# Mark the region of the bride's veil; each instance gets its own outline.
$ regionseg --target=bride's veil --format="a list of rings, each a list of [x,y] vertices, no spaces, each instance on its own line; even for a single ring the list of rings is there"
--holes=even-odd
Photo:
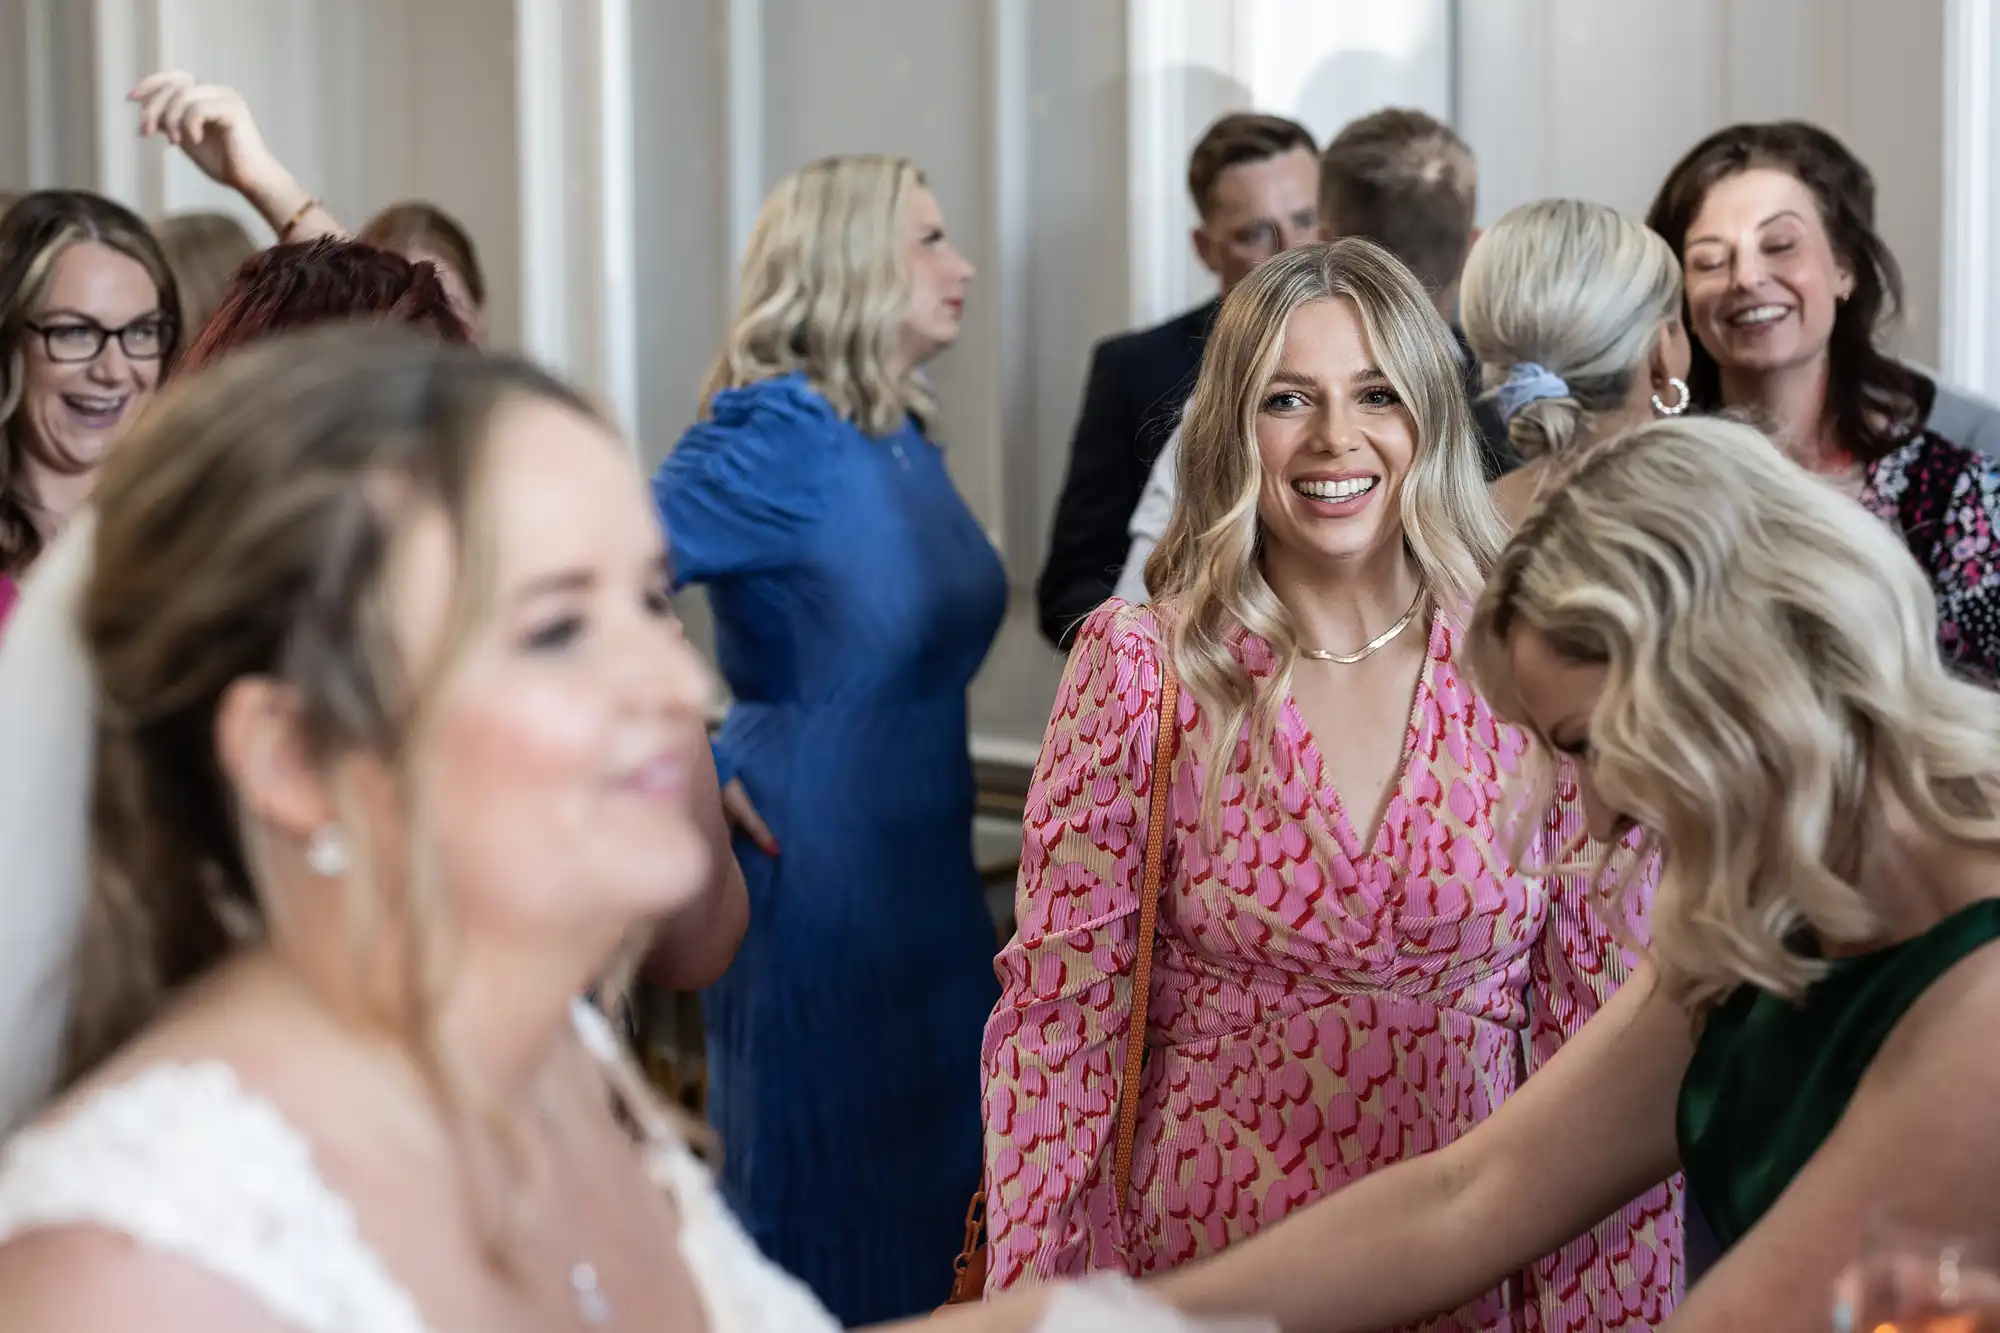
[[[69,996],[70,967],[87,891],[89,810],[95,748],[96,685],[77,626],[77,614],[94,555],[95,514],[86,506],[36,563],[0,642],[0,1139],[21,1126],[46,1104],[57,1082]]]

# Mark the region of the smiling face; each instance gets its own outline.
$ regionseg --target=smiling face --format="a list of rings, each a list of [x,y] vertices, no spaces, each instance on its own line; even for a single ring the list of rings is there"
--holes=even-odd
[[[1762,374],[1825,361],[1838,305],[1853,290],[1853,275],[1834,249],[1814,194],[1796,175],[1775,168],[1752,168],[1724,178],[1708,190],[1685,236],[1685,282],[1693,332],[1722,370]]]
[[[1507,641],[1514,690],[1525,716],[1520,718],[1554,750],[1575,760],[1578,791],[1591,837],[1605,843],[1619,842],[1634,826],[1634,821],[1605,801],[1595,785],[1590,725],[1606,686],[1608,667],[1601,663],[1578,663],[1556,652],[1544,635],[1524,625],[1514,628]]]
[[[25,371],[22,401],[14,425],[22,431],[31,474],[94,469],[150,400],[159,381],[168,340],[160,293],[147,269],[135,259],[101,242],[87,240],[68,245],[54,260],[46,287],[30,310],[22,343]]]
[[[1356,303],[1344,297],[1302,304],[1287,320],[1279,363],[1264,391],[1255,423],[1262,471],[1258,515],[1266,551],[1303,564],[1361,561],[1402,546],[1401,491],[1416,451],[1417,425],[1373,354]]]
[[[1261,263],[1287,250],[1319,239],[1318,200],[1318,159],[1309,149],[1298,147],[1260,161],[1238,163],[1224,170],[1215,180],[1206,217],[1193,234],[1196,251],[1203,264],[1218,276],[1224,295]]]
[[[909,277],[910,303],[903,322],[903,347],[911,365],[923,365],[955,343],[962,329],[967,294],[975,269],[948,240],[941,206],[930,189],[918,183],[907,192],[903,230],[903,262]]]
[[[660,527],[624,446],[601,426],[549,401],[515,400],[497,412],[489,439],[492,613],[454,658],[417,763],[431,800],[428,825],[441,869],[469,925],[494,924],[514,935],[576,927],[612,934],[679,907],[707,881],[710,857],[691,805],[691,773],[704,759],[712,677],[686,641],[672,607]],[[443,516],[432,511],[413,534],[393,601],[398,640],[414,662],[436,657],[453,590],[453,543]]]

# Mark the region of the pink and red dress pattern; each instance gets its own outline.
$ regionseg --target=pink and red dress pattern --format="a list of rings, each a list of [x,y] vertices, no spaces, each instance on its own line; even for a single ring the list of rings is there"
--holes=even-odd
[[[1184,739],[1172,772],[1166,861],[1130,1210],[1111,1198],[1111,1155],[1147,819],[1162,657],[1153,612],[1110,602],[1079,631],[1028,799],[1015,936],[996,961],[1004,992],[983,1041],[991,1290],[1104,1268],[1145,1274],[1218,1250],[1368,1171],[1445,1145],[1490,1114],[1621,983],[1631,963],[1588,902],[1581,875],[1524,875],[1509,865],[1500,831],[1528,741],[1471,691],[1456,660],[1460,630],[1446,615],[1432,619],[1427,662],[1414,695],[1404,766],[1379,828],[1364,842],[1344,811],[1299,710],[1286,700],[1265,779],[1253,779],[1247,737],[1235,747],[1215,837],[1200,836],[1206,722],[1186,690],[1177,708]],[[1587,1237],[1427,1328],[1443,1330],[1584,1330],[1652,1327],[1674,1308],[1683,1278],[1679,1182],[1648,1193]],[[1580,807],[1563,799],[1539,836],[1538,863],[1581,839]],[[1235,651],[1253,677],[1268,677],[1276,663],[1263,640],[1245,634]]]

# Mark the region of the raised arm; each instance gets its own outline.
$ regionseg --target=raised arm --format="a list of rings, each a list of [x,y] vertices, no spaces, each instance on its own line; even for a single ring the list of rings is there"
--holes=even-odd
[[[280,243],[305,241],[346,231],[330,212],[268,149],[242,96],[231,87],[201,84],[185,71],[163,71],[146,77],[127,96],[140,107],[139,133],[143,137],[159,136],[181,149],[208,178],[238,191],[263,217]]]
[[[1674,1101],[1692,1049],[1688,1014],[1662,992],[1650,968],[1642,968],[1590,1023],[1488,1120],[1443,1150],[1370,1174],[1221,1254],[1166,1275],[1159,1288],[1175,1305],[1199,1315],[1252,1311],[1274,1316],[1285,1333],[1356,1333],[1404,1324],[1457,1306],[1585,1231],[1677,1168]]]

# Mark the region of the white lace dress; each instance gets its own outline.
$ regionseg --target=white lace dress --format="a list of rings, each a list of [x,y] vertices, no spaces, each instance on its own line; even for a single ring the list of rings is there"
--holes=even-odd
[[[306,1333],[431,1333],[418,1306],[362,1238],[353,1209],[318,1176],[307,1141],[271,1104],[247,1090],[224,1063],[156,1066],[96,1095],[59,1122],[20,1133],[0,1156],[0,1242],[32,1230],[81,1225],[111,1230],[218,1275],[257,1298],[274,1316]],[[722,1203],[706,1170],[682,1142],[656,1142],[646,1151],[649,1175],[673,1196],[681,1215],[680,1251],[705,1304],[708,1327],[716,1333],[824,1333],[839,1327],[805,1287],[765,1260]]]
[[[362,1238],[352,1207],[317,1174],[308,1142],[272,1105],[243,1086],[229,1065],[214,1063],[157,1065],[93,1096],[60,1121],[23,1131],[0,1152],[0,1242],[39,1229],[87,1225],[117,1233],[230,1281],[300,1333],[432,1333],[416,1303]],[[839,1326],[806,1287],[764,1258],[723,1203],[707,1170],[681,1141],[656,1135],[645,1152],[648,1174],[675,1199],[680,1216],[679,1250],[704,1303],[710,1333],[830,1333]],[[1143,1297],[1123,1279],[1109,1278],[1062,1292],[1037,1326],[1036,1333],[1214,1333],[1262,1328],[1262,1322],[1191,1322]],[[575,1021],[585,1045],[601,1055],[612,1035],[595,1011],[579,1006]]]

